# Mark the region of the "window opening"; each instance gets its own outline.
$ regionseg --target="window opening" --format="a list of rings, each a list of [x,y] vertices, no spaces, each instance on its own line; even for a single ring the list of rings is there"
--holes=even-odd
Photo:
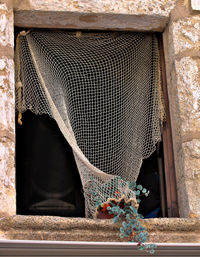
[[[17,104],[18,110],[23,112],[29,109],[38,114],[47,113],[56,120],[62,132],[72,146],[77,166],[81,176],[86,203],[86,216],[91,217],[94,212],[95,206],[90,194],[91,179],[96,178],[97,192],[104,198],[115,196],[118,191],[119,197],[125,194],[130,198],[134,197],[134,193],[119,185],[115,185],[110,189],[101,191],[102,184],[114,175],[120,175],[126,180],[136,179],[143,158],[145,160],[141,169],[141,174],[145,172],[148,163],[152,164],[158,162],[159,150],[155,151],[157,143],[161,140],[160,124],[163,117],[161,90],[159,78],[159,56],[156,35],[140,33],[92,33],[68,32],[68,45],[64,44],[63,32],[55,32],[44,30],[33,30],[29,35],[25,34],[20,38],[20,43],[23,47],[19,51],[21,59],[17,62],[17,72],[24,87],[16,89],[18,94]],[[30,206],[30,197],[25,197],[29,203],[29,212],[57,215],[63,215],[55,211],[43,211],[45,204],[52,207],[56,201],[48,200],[42,204],[34,203]],[[22,199],[22,194],[20,176],[17,175],[18,204]],[[135,93],[131,92],[131,76],[134,76],[135,86]],[[47,119],[39,121],[40,118],[31,118],[26,115],[24,119],[35,119],[38,124],[45,123]],[[159,216],[165,216],[164,203],[166,197],[162,197],[162,215],[160,210]],[[145,150],[152,156],[148,158],[143,156],[135,158]],[[71,55],[60,56],[60,50],[66,51],[66,45]],[[138,146],[130,151],[126,149],[130,142]],[[136,126],[131,126],[126,122],[133,118],[133,113]],[[142,126],[147,121],[140,117],[144,114],[149,121],[149,126]],[[117,87],[122,79],[128,88]],[[145,86],[141,91],[141,87],[150,83],[150,87],[144,95]],[[118,122],[126,125],[117,132]],[[90,62],[85,55],[85,51],[92,54]],[[143,136],[143,141],[137,134],[134,141],[131,136],[137,133]],[[83,37],[88,44],[85,49],[81,49],[84,42]],[[74,47],[81,48],[80,52],[73,52]],[[133,46],[128,44],[135,42],[135,50],[131,53]],[[101,75],[107,74],[110,81],[105,81],[105,77]],[[58,87],[63,83],[64,79],[67,87]],[[81,200],[80,183],[77,188]],[[157,172],[162,165],[156,164]],[[43,42],[42,37],[48,41],[47,45]],[[68,69],[63,69],[63,65],[69,65]],[[24,162],[18,156],[17,162]],[[131,66],[131,61],[136,62],[135,66]],[[142,180],[142,175],[138,177],[138,182]],[[125,159],[119,160],[117,156],[121,158],[122,154]],[[53,86],[50,88],[45,88],[48,84]],[[123,135],[129,135],[124,141]],[[157,182],[162,177],[157,175]],[[86,99],[81,101],[77,96]],[[131,110],[135,110],[130,113],[124,111]],[[144,209],[141,202],[140,210]],[[149,106],[145,101],[151,101]],[[78,215],[82,215],[79,208]],[[71,136],[68,130],[72,129]],[[101,52],[105,46],[106,51]],[[34,200],[38,197],[36,192]],[[48,66],[48,61],[53,62]],[[114,138],[114,143],[109,141]],[[134,168],[137,173],[132,173]],[[146,34],[148,42],[145,42]],[[57,48],[57,42],[61,48]],[[58,102],[54,102],[57,96]],[[20,164],[16,164],[19,170]],[[19,204],[18,210],[22,209]],[[138,159],[133,163],[134,158]],[[105,129],[101,124],[105,124]],[[79,133],[83,133],[82,138]],[[158,188],[159,183],[155,183]],[[99,114],[95,113],[98,109]],[[135,39],[131,38],[133,34]],[[107,49],[107,45],[111,47]],[[145,81],[146,77],[149,81]]]

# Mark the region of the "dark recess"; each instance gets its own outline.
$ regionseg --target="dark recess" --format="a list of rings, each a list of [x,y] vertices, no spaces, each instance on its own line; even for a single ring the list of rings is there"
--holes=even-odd
[[[84,200],[81,183],[79,175],[71,148],[60,131],[55,120],[46,115],[36,115],[28,111],[23,114],[23,126],[16,125],[16,165],[17,199],[17,213],[27,215],[48,215],[72,217],[84,217]]]

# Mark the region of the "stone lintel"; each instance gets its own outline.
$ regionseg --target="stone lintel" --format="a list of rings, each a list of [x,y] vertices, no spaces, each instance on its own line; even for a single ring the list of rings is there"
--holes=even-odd
[[[121,239],[119,236],[119,232],[120,224],[113,224],[111,220],[98,220],[79,218],[68,218],[44,216],[23,216],[17,215],[8,217],[2,218],[0,224],[0,239],[23,240],[45,240],[68,241],[114,242],[127,241],[126,239]],[[163,218],[157,219],[142,220],[142,224],[145,225],[149,234],[149,241],[153,242],[182,243],[200,243],[200,219],[187,219],[169,218],[171,219]]]
[[[15,26],[21,27],[34,28],[46,28],[69,29],[83,29],[106,30],[113,30],[136,31],[153,31],[162,32],[167,24],[169,18],[165,16],[155,15],[138,15],[120,14],[98,13],[87,13],[71,12],[55,11],[25,10],[15,10],[14,14],[14,20]]]

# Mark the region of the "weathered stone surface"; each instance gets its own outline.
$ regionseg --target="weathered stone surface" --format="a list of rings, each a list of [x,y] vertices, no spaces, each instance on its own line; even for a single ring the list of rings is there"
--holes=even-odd
[[[2,182],[4,186],[9,186],[14,187],[14,172],[9,171],[10,165],[12,170],[13,166],[11,162],[10,164],[9,156],[11,153],[12,157],[14,152],[14,147],[13,143],[8,141],[9,140],[3,139],[1,137],[0,146],[1,146],[0,151],[0,174],[1,174],[0,178],[1,184]],[[12,162],[12,159],[11,160]]]
[[[196,161],[200,160],[200,138],[199,140],[197,139],[193,139],[192,141],[184,143],[183,146],[184,144],[185,150],[186,150],[189,155],[190,153],[191,158],[196,159]],[[199,171],[200,169],[200,164],[199,166]]]
[[[106,220],[98,220],[75,218],[70,218],[35,216],[21,216],[16,216],[1,219],[0,228],[0,238],[3,239],[38,240],[47,240],[70,241],[89,241],[96,242],[100,241],[107,242],[112,242],[127,241],[127,239],[121,239],[119,236],[119,232],[120,224],[113,224],[112,221]],[[149,241],[154,242],[191,242],[193,243],[200,242],[200,219],[151,219],[149,220],[143,220],[141,224],[145,225],[149,234]]]
[[[180,115],[182,123],[181,127],[183,135],[192,131],[199,131],[200,125],[200,79],[199,74],[200,64],[199,60],[188,57],[183,57],[180,61],[176,61],[175,64],[177,79],[178,98],[179,102],[180,111]]]
[[[8,59],[5,57],[1,59],[0,60],[0,118],[0,127],[6,129],[14,131],[14,127],[15,107],[14,86],[14,65],[13,60]]]
[[[191,213],[191,208],[197,213],[199,211],[190,206],[192,201],[198,201],[198,195],[194,195],[190,193],[193,189],[192,183],[187,183],[189,177],[191,179],[191,166],[195,175],[200,162],[196,159],[189,158],[185,156],[185,149],[181,142],[185,142],[200,138],[200,114],[199,99],[200,91],[199,62],[200,58],[199,53],[199,17],[197,16],[184,17],[184,14],[188,14],[191,10],[188,10],[188,1],[179,1],[179,5],[172,11],[171,21],[165,31],[164,36],[164,42],[166,62],[166,68],[171,119],[172,123],[173,144],[174,148],[175,162],[177,182],[178,197],[180,216],[183,217],[188,217]],[[192,155],[196,155],[195,148]]]
[[[196,183],[200,183],[199,179],[200,179],[200,140],[194,139],[191,141],[183,143],[184,152],[185,166],[185,171],[184,176],[185,174],[185,179],[194,181]],[[200,206],[200,202],[199,200],[199,204]]]
[[[15,149],[14,134],[15,125],[14,120],[15,113],[14,82],[14,63],[12,58],[13,56],[14,39],[13,22],[13,11],[11,7],[11,1],[1,1],[0,8],[0,216],[7,215],[11,215],[16,213],[16,203],[15,180],[15,162],[14,153]]]
[[[196,49],[198,50],[200,46],[200,16],[198,15],[196,16],[189,17],[187,18],[181,19],[175,22],[173,22],[172,28],[173,34],[173,38],[175,54],[177,54],[180,52],[185,51],[191,49]]]
[[[200,216],[200,192],[199,188],[200,182],[199,176],[200,172],[200,152],[199,147],[200,141],[200,95],[199,58],[190,57],[184,57],[179,60],[175,61],[175,69],[176,77],[172,75],[174,80],[172,81],[174,88],[177,88],[177,98],[178,108],[172,108],[173,115],[175,118],[174,122],[177,123],[177,119],[180,119],[180,131],[178,128],[176,132],[181,134],[176,137],[180,142],[176,144],[176,149],[175,157],[177,154],[176,163],[179,170],[177,170],[177,184],[179,197],[180,215],[186,217],[195,215]],[[181,142],[186,142],[182,144]]]
[[[168,21],[168,17],[164,16],[154,15],[132,15],[128,14],[102,13],[91,13],[71,12],[51,11],[53,10],[48,11],[34,10],[35,11],[25,10],[15,10],[15,25],[20,27],[37,28],[54,28],[77,29],[110,30],[114,30],[137,31],[157,31],[162,32]]]
[[[14,39],[13,22],[13,14],[12,10],[8,10],[6,4],[0,4],[0,45],[3,46],[14,46]]]
[[[173,9],[170,14],[170,20],[171,22],[176,21],[177,21],[186,17],[189,17],[191,14],[190,9],[188,8],[190,4],[190,0],[178,0],[176,3],[175,7]]]
[[[199,217],[200,215],[200,203],[199,205],[200,197],[200,189],[199,185],[200,183],[200,179],[196,180],[195,182],[195,180],[191,181],[192,180],[186,180],[186,187],[188,195],[189,205],[189,217]]]
[[[185,174],[184,175],[188,197],[189,203],[189,212],[195,215],[200,215],[200,139],[194,139],[191,141],[183,143],[184,157],[184,170]]]
[[[6,129],[14,131],[14,120],[15,110],[13,92],[8,91],[0,90],[0,118],[1,116],[0,122],[0,126],[2,129]]]
[[[5,215],[12,215],[16,213],[16,202],[15,183],[15,178],[14,157],[14,146],[15,148],[14,142],[13,142],[9,139],[5,137],[1,137],[0,140],[0,192],[0,216]]]
[[[128,0],[112,0],[114,1],[106,0],[80,0],[76,1],[72,0],[50,0],[52,1],[46,0],[41,1],[39,0],[25,0],[23,1],[19,0],[15,0],[15,9],[28,10],[38,10],[51,11],[49,10],[58,11],[82,12],[89,13],[87,12],[100,13],[114,13],[135,14],[139,15],[142,14],[146,14],[150,15],[154,14],[164,16],[169,16],[171,10],[174,8],[176,0],[167,0],[169,1],[163,0],[134,0],[136,1]]]
[[[14,162],[15,164],[14,153],[15,148],[14,141],[14,129],[15,125],[14,121],[15,113],[14,90],[14,65],[13,60],[9,59],[3,56],[0,60],[0,207],[0,216],[4,214],[10,215],[16,213],[16,206],[15,179],[15,175]]]
[[[0,59],[0,88],[6,90],[11,90],[13,93],[14,89],[14,62],[13,60],[6,57],[7,56],[2,56]]]

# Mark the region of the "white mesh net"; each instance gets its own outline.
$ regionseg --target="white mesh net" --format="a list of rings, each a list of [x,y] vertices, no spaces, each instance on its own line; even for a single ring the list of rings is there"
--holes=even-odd
[[[83,186],[86,203],[86,214],[89,218],[95,214],[95,202],[91,192],[91,177],[93,181],[93,186],[99,197],[104,201],[109,197],[115,196],[116,186],[108,188],[101,186],[115,176],[120,176],[124,182],[136,180],[143,160],[151,155],[154,151],[157,143],[161,138],[161,123],[163,112],[163,107],[161,103],[159,53],[157,39],[154,34],[134,33],[83,33],[60,31],[32,31],[26,35],[20,36],[18,40],[16,74],[18,74],[17,81],[21,80],[23,87],[17,89],[17,107],[21,113],[28,109],[37,114],[48,114],[56,120],[63,134],[73,149]],[[125,195],[129,198],[135,198],[134,192],[130,191],[123,183],[118,183],[117,187],[118,197]]]

